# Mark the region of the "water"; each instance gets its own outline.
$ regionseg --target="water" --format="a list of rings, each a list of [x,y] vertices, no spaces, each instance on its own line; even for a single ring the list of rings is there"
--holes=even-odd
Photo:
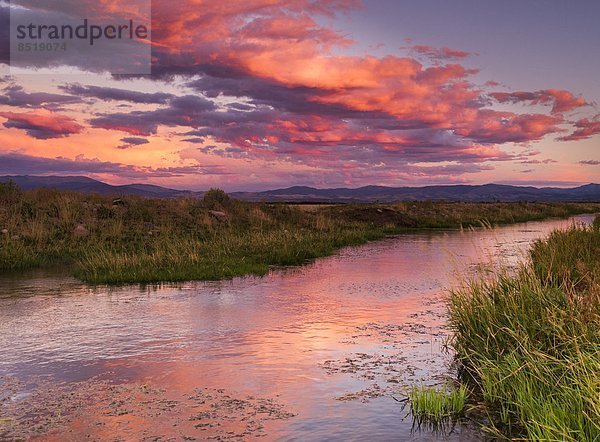
[[[273,271],[266,277],[240,278],[228,281],[149,287],[91,288],[71,278],[54,274],[37,273],[0,278],[0,440],[21,437],[45,440],[129,440],[207,439],[328,440],[482,440],[476,430],[461,425],[440,433],[414,427],[400,401],[411,384],[440,384],[452,377],[451,356],[442,350],[446,338],[444,297],[447,289],[488,264],[515,265],[525,254],[532,241],[573,222],[591,222],[592,215],[572,219],[534,222],[489,230],[413,233],[343,250],[335,256],[321,259],[307,266]]]

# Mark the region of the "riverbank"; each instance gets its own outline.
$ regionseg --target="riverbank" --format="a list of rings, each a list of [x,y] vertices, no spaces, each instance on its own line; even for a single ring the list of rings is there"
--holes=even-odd
[[[461,381],[472,391],[471,401],[489,422],[488,430],[494,434],[530,440],[593,441],[600,439],[600,400],[598,394],[600,383],[600,218],[590,227],[576,227],[551,234],[548,239],[536,242],[531,252],[531,260],[515,275],[500,274],[488,281],[475,282],[463,290],[453,293],[450,300],[450,323],[454,336],[451,342],[462,370]]]
[[[60,265],[68,266],[77,277],[89,283],[102,284],[145,283],[194,280],[214,280],[250,274],[263,275],[273,266],[296,265],[333,253],[341,247],[360,244],[411,229],[465,228],[491,224],[505,224],[600,211],[600,204],[574,203],[500,203],[496,204],[413,202],[390,204],[361,204],[310,206],[243,202],[231,199],[221,191],[215,190],[207,193],[205,198],[149,199],[132,197],[116,199],[94,195],[45,190],[22,192],[14,186],[2,185],[0,192],[0,272]]]

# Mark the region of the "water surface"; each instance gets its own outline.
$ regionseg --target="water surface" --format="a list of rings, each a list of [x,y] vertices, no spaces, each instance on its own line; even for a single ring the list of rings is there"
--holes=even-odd
[[[462,425],[442,434],[415,428],[399,402],[410,385],[443,383],[452,375],[451,356],[442,350],[446,338],[444,297],[447,290],[488,263],[513,265],[524,256],[532,241],[573,222],[590,222],[593,216],[582,216],[571,219],[534,222],[486,230],[411,233],[345,250],[302,267],[272,271],[267,277],[246,277],[228,281],[145,287],[93,288],[68,277],[40,272],[0,278],[0,440],[20,437],[44,440],[155,440],[252,439],[293,440],[481,440],[479,433]]]

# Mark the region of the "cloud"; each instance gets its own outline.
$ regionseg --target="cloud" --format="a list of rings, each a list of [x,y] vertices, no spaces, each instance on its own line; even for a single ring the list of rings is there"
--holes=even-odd
[[[149,136],[157,133],[158,123],[147,117],[152,114],[149,112],[134,111],[130,113],[119,113],[106,115],[94,118],[89,121],[92,127],[115,131],[125,132],[137,136]]]
[[[197,144],[203,144],[205,143],[205,139],[203,138],[189,138],[181,140],[188,143]]]
[[[196,127],[204,116],[217,109],[216,105],[211,101],[202,97],[191,95],[172,98],[169,103],[169,107],[159,109],[152,111],[136,111],[129,113],[124,113],[108,114],[91,119],[90,123],[92,127],[110,130],[116,130],[139,136],[148,136],[157,133],[157,129],[161,125],[172,127],[179,126]]]
[[[582,160],[584,161],[580,161],[579,164],[591,166],[595,166],[600,165],[600,161],[596,160]]]
[[[408,49],[412,53],[425,56],[431,59],[439,62],[448,60],[459,59],[463,59],[475,55],[474,53],[453,49],[446,47],[438,48],[426,45],[415,45],[411,46],[405,46],[400,49]]]
[[[526,161],[526,154],[505,152],[505,143],[535,143],[572,125],[574,132],[560,140],[581,139],[598,132],[594,120],[567,121],[563,114],[589,105],[586,100],[561,89],[487,93],[488,88],[500,85],[492,80],[479,87],[478,71],[462,64],[471,54],[465,51],[421,45],[409,46],[409,56],[375,56],[348,49],[353,43],[347,36],[327,25],[336,14],[344,14],[360,6],[356,0],[229,0],[225,2],[204,2],[200,8],[193,0],[175,2],[153,1],[153,74],[128,91],[126,81],[121,88],[70,83],[60,88],[65,94],[87,102],[103,101],[86,123],[91,127],[128,134],[119,149],[147,144],[149,136],[161,137],[166,128],[177,149],[189,150],[224,161],[281,163],[297,169],[309,168],[336,181],[353,180],[394,181],[404,179],[433,180],[464,179],[462,175],[489,170],[493,161]],[[498,103],[520,103],[549,106],[538,113],[498,111]],[[82,0],[77,7],[92,14],[101,14],[107,3]],[[50,97],[22,96],[22,106],[49,106]],[[21,124],[35,138],[54,137],[25,127],[26,123],[14,118],[5,124]],[[180,90],[180,96],[162,92],[167,83],[170,90]],[[127,2],[115,0],[110,3],[127,8]]]
[[[479,112],[481,119],[472,122],[457,130],[456,133],[476,140],[481,143],[500,144],[509,142],[520,143],[534,141],[542,139],[546,135],[562,131],[558,126],[563,121],[560,118],[541,114],[525,114],[519,115],[506,112],[500,112],[483,110]]]
[[[534,105],[541,104],[552,104],[551,113],[556,114],[568,112],[584,106],[590,106],[583,97],[577,97],[569,91],[554,89],[547,89],[534,92],[524,92],[522,91],[509,93],[501,92],[490,93],[490,96],[501,103],[514,103],[527,102]]]
[[[29,136],[38,139],[47,139],[68,137],[70,135],[80,133],[84,128],[72,118],[46,110],[40,110],[38,111],[24,113],[4,112],[0,112],[0,116],[8,120],[3,124],[7,128],[13,128],[25,130]]]
[[[534,160],[536,159],[532,160],[529,160],[521,161],[520,164],[537,164],[535,165],[544,164],[548,164],[557,163],[557,161],[552,159],[538,160]]]
[[[76,96],[39,92],[29,93],[25,91],[23,87],[18,85],[13,84],[1,90],[0,99],[0,105],[25,108],[44,108],[54,110],[59,110],[64,105],[78,103],[82,100]]]
[[[146,138],[130,137],[126,137],[119,140],[121,141],[126,144],[124,144],[117,146],[118,149],[122,149],[123,150],[142,145],[147,144],[149,144],[149,142]]]
[[[121,139],[121,141],[127,143],[127,144],[138,145],[148,144],[149,142],[147,139],[143,138],[130,137],[126,137]]]
[[[144,180],[150,178],[166,178],[179,177],[191,174],[218,175],[229,174],[224,167],[210,165],[206,166],[198,165],[152,168],[143,166],[138,166],[87,158],[82,154],[73,159],[59,156],[52,158],[34,156],[18,152],[0,152],[0,174],[27,174],[36,175],[59,174],[63,175],[74,174],[94,175],[101,174],[107,174],[131,179]]]
[[[588,139],[595,135],[600,134],[600,115],[598,115],[592,119],[587,119],[587,118],[578,120],[574,125],[577,129],[572,133],[564,137],[559,138],[559,140],[564,141],[576,141]]]
[[[249,101],[242,108],[233,106],[223,112],[205,114],[200,119],[187,121],[188,127],[199,128],[196,136],[243,148],[243,155],[288,156],[293,162],[303,158],[310,163],[312,156],[332,156],[363,161],[365,151],[376,157],[392,151],[398,163],[408,159],[418,160],[417,150],[422,150],[422,160],[434,159],[435,155],[427,151],[436,149],[439,158],[448,158],[460,144],[466,150],[476,151],[480,145],[538,141],[546,135],[560,131],[561,118],[538,114],[515,114],[487,109],[483,94],[469,80],[477,72],[457,64],[427,66],[412,58],[392,56],[383,57],[330,55],[325,48],[336,44],[332,34],[324,33],[315,41],[304,37],[315,28],[314,21],[284,30],[276,26],[285,12],[280,2],[271,2],[269,8],[258,7],[243,29],[252,31],[252,43],[248,43],[248,34],[243,40],[239,31],[240,5],[236,3],[231,11],[209,9],[194,12],[194,18],[178,16],[165,11],[164,21],[175,27],[160,25],[158,40],[167,45],[176,39],[177,55],[161,50],[156,51],[158,63],[154,73],[160,78],[170,78],[174,75],[198,76],[186,85],[209,97],[243,97]],[[418,46],[414,50],[441,59],[462,59],[469,55],[466,51]],[[182,21],[198,31],[193,43],[181,35],[170,35],[168,29],[182,29]],[[197,29],[208,23],[219,29],[216,34]],[[148,116],[159,125],[159,112]],[[206,49],[212,50],[212,57],[201,56]],[[187,48],[190,58],[180,57]],[[565,100],[558,96],[561,107]]]
[[[217,2],[204,2],[201,8],[193,7],[194,2],[187,0],[177,2],[157,1],[153,2],[153,39],[157,47],[176,53],[187,51],[198,56],[197,60],[202,59],[204,55],[212,55],[212,59],[223,59],[230,55],[223,50],[229,45],[254,51],[279,45],[283,50],[301,51],[305,48],[317,46],[322,48],[348,43],[348,39],[336,32],[317,24],[313,17],[320,16],[331,17],[360,7],[361,1],[354,0],[229,0],[226,7]]]
[[[107,173],[132,178],[143,178],[149,170],[134,166],[124,165],[120,163],[101,161],[97,159],[89,159],[81,155],[74,159],[62,157],[47,158],[34,156],[16,152],[0,152],[0,173],[7,174],[101,174]]]
[[[89,86],[85,86],[78,84],[70,84],[59,87],[63,90],[73,95],[81,97],[95,98],[106,101],[123,101],[131,103],[144,104],[165,104],[174,97],[172,94],[158,92],[156,93],[147,93],[109,87]]]

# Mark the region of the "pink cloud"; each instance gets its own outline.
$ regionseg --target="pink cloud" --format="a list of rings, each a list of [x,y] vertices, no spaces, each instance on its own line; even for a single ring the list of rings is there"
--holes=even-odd
[[[39,110],[39,111],[23,113],[7,112],[0,112],[0,116],[8,120],[3,124],[7,128],[15,128],[25,130],[29,136],[39,139],[46,139],[66,137],[70,135],[80,133],[84,128],[73,119],[69,117],[46,110]]]
[[[575,141],[582,140],[590,138],[595,135],[600,134],[600,115],[592,119],[582,119],[577,121],[574,125],[577,129],[569,135],[560,138],[561,141]]]
[[[478,113],[481,117],[456,130],[456,133],[469,138],[474,138],[486,143],[499,144],[510,142],[520,143],[539,140],[549,134],[562,131],[558,126],[562,121],[560,118],[539,114],[529,114],[517,115],[507,112],[500,112],[488,110],[483,110]]]
[[[534,92],[524,92],[522,91],[509,93],[501,92],[490,93],[490,95],[500,103],[511,103],[528,102],[532,104],[551,104],[552,108],[551,112],[555,114],[567,112],[589,105],[583,97],[577,97],[569,91],[554,89],[547,89]]]

